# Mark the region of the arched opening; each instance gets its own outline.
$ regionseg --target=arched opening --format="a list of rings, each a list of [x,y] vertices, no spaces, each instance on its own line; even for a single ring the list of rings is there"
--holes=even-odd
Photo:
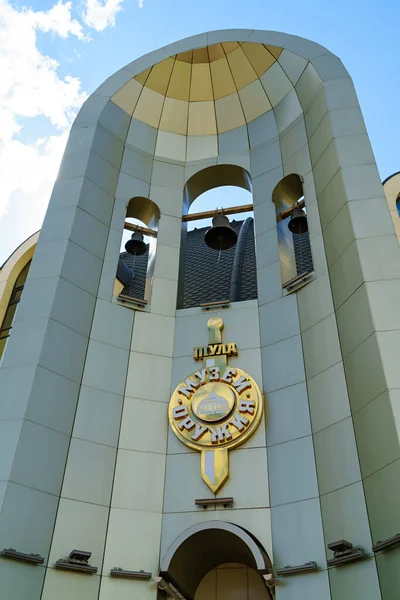
[[[199,171],[192,176],[186,183],[184,194],[184,214],[186,214],[191,204],[202,194],[209,190],[219,187],[228,185],[242,188],[250,192],[252,191],[251,178],[249,173],[241,167],[234,165],[225,164],[212,166]]]
[[[208,167],[196,173],[187,181],[184,192],[184,209],[181,245],[178,302],[178,308],[188,308],[205,304],[224,301],[235,302],[257,298],[256,264],[255,260],[253,214],[251,178],[248,172],[240,166],[227,164]],[[231,248],[222,250],[208,247],[204,236],[211,226],[216,210],[221,211],[229,218],[231,228],[236,232],[237,241]]]
[[[0,329],[0,361],[3,354],[8,339],[10,335],[18,304],[19,304],[31,264],[31,259],[20,272],[15,282]]]
[[[396,201],[396,206],[399,217],[400,215],[400,192],[397,196]]]
[[[156,240],[158,224],[160,213],[158,206],[148,198],[140,197],[134,197],[128,203],[117,272],[114,293],[120,299],[126,301],[138,301],[138,303],[146,304],[150,298],[156,248]],[[139,247],[141,238],[143,242],[143,250],[126,251],[126,245],[133,235],[139,235]]]
[[[294,211],[296,209],[303,212],[306,221],[306,213],[303,188],[300,177],[296,174],[290,174],[282,179],[273,190],[272,199],[275,205],[277,220],[279,255],[282,281],[283,287],[289,287],[291,283],[299,278],[304,277],[313,271],[313,263],[308,228],[306,226],[306,231],[292,232],[290,228],[291,219],[295,218]]]
[[[235,568],[241,568],[247,575],[251,571],[251,586],[257,595],[251,596],[252,600],[271,600],[273,596],[272,589],[266,585],[264,576],[272,573],[272,567],[269,557],[258,540],[244,529],[236,525],[220,521],[211,521],[195,525],[186,530],[177,538],[166,552],[161,564],[161,575],[165,581],[178,591],[187,600],[205,600],[204,591],[212,586],[213,577],[218,578],[218,567],[222,571],[223,565],[231,570]],[[229,600],[229,592],[232,588],[232,571],[222,575],[223,582],[220,586],[219,595],[209,596],[210,600]],[[248,581],[243,578],[242,583],[244,590],[248,589]]]
[[[40,232],[36,232],[21,244],[11,255],[0,268],[0,360],[4,352],[8,339],[12,327],[16,312],[28,274]]]

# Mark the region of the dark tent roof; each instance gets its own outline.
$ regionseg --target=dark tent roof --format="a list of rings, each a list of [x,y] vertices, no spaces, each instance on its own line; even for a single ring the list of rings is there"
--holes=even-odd
[[[183,276],[184,280],[182,297],[178,304],[178,308],[188,308],[198,306],[204,303],[221,300],[240,301],[249,300],[257,298],[257,283],[254,226],[253,218],[249,218],[244,221],[232,221],[231,225],[238,234],[238,240],[235,246],[231,249],[219,252],[208,247],[204,241],[204,235],[208,227],[188,231],[183,242],[186,247],[182,249],[185,259]],[[123,272],[122,266],[128,266],[133,272],[131,280],[119,277],[125,286],[123,294],[139,299],[144,299],[148,252],[141,256],[134,257],[126,252],[120,254],[119,272]],[[300,235],[293,235],[294,249],[297,273],[311,272],[313,268],[312,258],[308,232]]]
[[[231,249],[219,252],[211,249],[204,243],[204,235],[208,227],[188,231],[186,238],[183,296],[182,308],[187,308],[213,301],[230,299],[234,301],[249,300],[257,297],[256,265],[255,255],[253,219],[249,218],[245,221],[232,221],[231,224],[238,234],[238,243]],[[119,258],[135,272],[132,281],[123,289],[123,294],[138,298],[144,298],[145,282],[148,258],[148,252],[141,256],[134,257],[126,252],[122,252]],[[237,276],[237,285],[235,291],[231,290],[233,271]],[[240,235],[241,227],[245,230],[245,235]]]

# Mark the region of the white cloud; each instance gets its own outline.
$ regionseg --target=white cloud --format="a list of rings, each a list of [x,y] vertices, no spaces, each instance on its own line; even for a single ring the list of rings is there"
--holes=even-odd
[[[117,13],[121,10],[123,0],[86,0],[86,11],[83,18],[87,25],[98,31],[102,31],[109,26],[114,26]]]
[[[71,10],[72,2],[67,2],[64,4],[60,1],[50,9],[51,10],[34,12],[31,10],[27,11],[30,15],[37,28],[44,32],[52,32],[65,39],[71,34],[76,36],[80,39],[85,39],[82,26],[77,20],[71,18]]]
[[[6,0],[0,0],[0,114],[6,115],[14,123],[17,116],[31,117],[42,115],[49,118],[52,124],[61,128],[69,125],[72,114],[82,103],[84,96],[80,90],[80,80],[70,76],[59,78],[57,73],[58,63],[55,59],[41,54],[36,47],[36,39],[37,17],[42,26],[46,24],[53,31],[60,28],[66,33],[69,21],[65,21],[63,26],[54,17],[54,13],[46,20],[52,11],[35,13],[31,10],[16,11]],[[4,122],[0,122],[0,135],[2,135]]]
[[[145,0],[138,0],[138,4],[139,8],[142,8],[143,6],[143,1]]]
[[[25,207],[31,199],[37,220],[34,227],[41,223],[49,198],[51,188],[56,176],[72,119],[87,96],[81,89],[80,79],[71,76],[59,77],[57,71],[59,65],[55,59],[40,53],[36,45],[36,33],[38,29],[64,37],[73,35],[80,39],[84,38],[81,25],[71,17],[71,4],[59,2],[48,11],[17,10],[11,6],[7,0],[0,0],[0,179],[1,183],[0,206],[0,217],[4,215],[11,203],[17,203],[23,196]],[[55,134],[31,144],[19,141],[16,137],[21,130],[20,117],[35,117],[40,115],[47,117],[55,130]],[[9,254],[14,248],[5,247],[2,238],[9,237],[0,233],[0,255]],[[14,247],[23,240],[19,238],[18,223],[15,223]],[[19,218],[25,219],[22,213]]]
[[[0,151],[2,191],[2,197],[10,198],[15,191],[19,190],[26,194],[33,194],[46,181],[54,181],[59,167],[68,136],[68,129],[59,134],[42,139],[33,144],[24,144],[14,139],[5,143],[5,152]],[[40,212],[46,209],[49,198],[41,200]]]
[[[1,184],[0,205],[0,263],[9,254],[31,233],[40,228],[63,153],[72,121],[86,97],[81,88],[80,79],[69,75],[60,78],[58,71],[59,63],[54,58],[40,52],[37,47],[37,32],[49,33],[65,39],[74,35],[80,42],[91,39],[85,33],[82,23],[72,17],[72,1],[56,0],[49,10],[39,11],[24,7],[20,9],[13,7],[10,0],[0,0],[0,178]],[[114,26],[117,13],[121,10],[122,0],[85,0],[84,23],[98,31],[102,31],[109,26]],[[18,133],[25,134],[20,120],[39,116],[48,118],[53,131],[44,138],[25,144],[24,138],[18,139]],[[140,7],[144,0],[138,0]]]

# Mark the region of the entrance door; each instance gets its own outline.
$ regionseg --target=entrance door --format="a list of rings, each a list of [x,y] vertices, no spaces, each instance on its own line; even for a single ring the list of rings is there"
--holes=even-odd
[[[195,596],[195,600],[270,600],[270,597],[262,580],[259,574],[244,565],[236,563],[227,563],[212,570],[203,578],[197,589]]]

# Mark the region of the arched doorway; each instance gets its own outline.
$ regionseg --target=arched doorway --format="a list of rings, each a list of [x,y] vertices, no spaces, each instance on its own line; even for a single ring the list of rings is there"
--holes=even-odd
[[[192,526],[183,532],[173,543],[166,552],[161,564],[161,575],[166,582],[171,584],[187,600],[203,600],[207,597],[211,600],[225,600],[232,597],[232,590],[243,593],[240,597],[246,600],[272,600],[274,596],[271,589],[266,586],[263,576],[272,573],[271,563],[267,553],[255,537],[239,526],[221,521],[209,521]]]

